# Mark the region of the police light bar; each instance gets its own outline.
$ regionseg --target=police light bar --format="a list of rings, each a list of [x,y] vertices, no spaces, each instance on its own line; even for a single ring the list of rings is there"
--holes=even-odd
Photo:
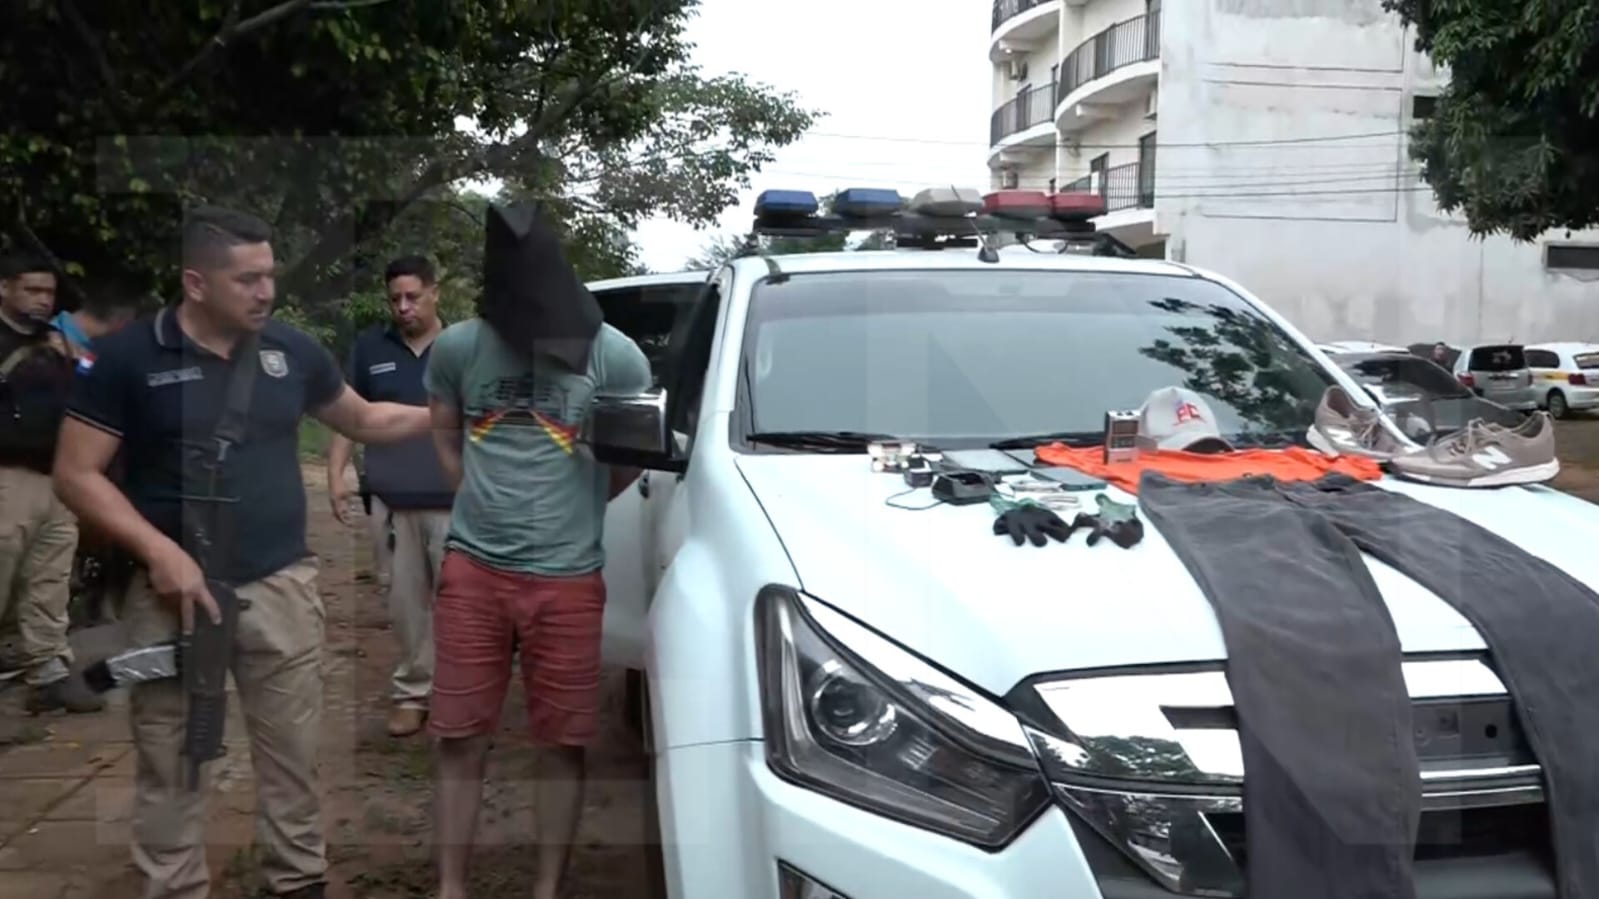
[[[896,190],[868,188],[852,188],[840,192],[835,196],[831,204],[831,211],[838,216],[848,218],[871,218],[895,215],[904,208],[904,200]]]
[[[1051,217],[1053,209],[1049,196],[1040,191],[1006,190],[984,195],[982,210],[986,214],[1001,218],[1034,220]]]
[[[1103,194],[1087,191],[1079,192],[1057,193],[1049,196],[1050,216],[1061,221],[1080,222],[1106,214],[1106,202]]]
[[[909,211],[920,215],[937,218],[960,217],[980,213],[984,206],[983,199],[976,190],[967,188],[942,187],[923,190],[916,194],[909,205]]]
[[[755,205],[756,218],[801,218],[814,215],[819,211],[819,203],[815,195],[809,191],[787,190],[767,190],[758,195]]]
[[[1052,194],[1037,191],[1003,190],[983,195],[969,188],[937,187],[920,191],[907,203],[895,189],[853,188],[834,194],[827,214],[822,214],[815,193],[795,190],[766,190],[757,197],[751,243],[741,255],[759,253],[758,236],[812,237],[862,231],[893,232],[896,248],[922,247],[928,249],[981,245],[981,235],[1013,234],[1024,243],[1031,239],[1060,241],[1062,252],[1083,249],[1100,255],[1135,255],[1122,242],[1098,231],[1092,219],[1106,213],[1105,197],[1095,191]]]

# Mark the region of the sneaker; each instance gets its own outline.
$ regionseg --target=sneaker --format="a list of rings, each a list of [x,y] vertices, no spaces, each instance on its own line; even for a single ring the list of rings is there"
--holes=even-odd
[[[1380,412],[1358,406],[1343,388],[1333,384],[1327,388],[1315,413],[1314,423],[1307,433],[1307,441],[1316,449],[1330,456],[1355,455],[1378,459],[1390,459],[1403,451],[1403,446],[1385,429]]]
[[[1554,478],[1561,470],[1555,454],[1554,426],[1548,414],[1540,411],[1532,414],[1518,427],[1511,429],[1477,420],[1468,423],[1467,427],[1417,450],[1394,457],[1391,463],[1394,473],[1418,481],[1449,486],[1482,487],[1540,483]]]

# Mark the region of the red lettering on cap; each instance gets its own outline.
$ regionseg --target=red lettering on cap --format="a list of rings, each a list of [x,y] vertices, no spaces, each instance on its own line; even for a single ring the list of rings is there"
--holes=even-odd
[[[1183,402],[1178,405],[1176,411],[1176,421],[1180,425],[1190,421],[1202,421],[1203,418],[1199,409],[1195,404],[1188,402]]]

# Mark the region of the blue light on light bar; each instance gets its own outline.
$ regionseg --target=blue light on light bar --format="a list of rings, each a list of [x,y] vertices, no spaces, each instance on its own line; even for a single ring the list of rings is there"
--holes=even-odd
[[[842,217],[861,218],[889,215],[899,212],[903,204],[900,194],[893,189],[859,188],[851,188],[838,193],[832,201],[832,212]]]
[[[755,211],[756,217],[802,217],[816,214],[820,206],[815,195],[809,191],[787,190],[768,190],[763,192],[756,198]]]

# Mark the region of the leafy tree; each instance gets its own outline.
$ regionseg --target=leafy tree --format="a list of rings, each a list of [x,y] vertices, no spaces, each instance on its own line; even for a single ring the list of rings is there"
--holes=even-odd
[[[1450,83],[1439,96],[1433,114],[1414,127],[1411,153],[1421,164],[1442,210],[1463,212],[1474,234],[1505,233],[1527,242],[1550,228],[1579,229],[1599,224],[1599,0],[1536,0],[1508,5],[1490,0],[1384,0],[1384,6],[1416,29],[1416,47],[1450,70]]]
[[[579,267],[618,275],[637,267],[626,234],[641,217],[662,213],[696,225],[711,222],[778,148],[796,139],[817,118],[790,97],[736,76],[707,77],[689,65],[684,30],[698,0],[197,0],[149,5],[58,0],[9,0],[0,6],[0,81],[6,85],[6,130],[0,134],[0,232],[10,244],[48,253],[70,274],[152,290],[175,283],[176,230],[182,205],[201,200],[248,208],[275,222],[282,293],[313,321],[337,317],[336,301],[367,285],[392,231],[445,220],[463,182],[498,180],[514,195],[541,199],[560,221]]]

